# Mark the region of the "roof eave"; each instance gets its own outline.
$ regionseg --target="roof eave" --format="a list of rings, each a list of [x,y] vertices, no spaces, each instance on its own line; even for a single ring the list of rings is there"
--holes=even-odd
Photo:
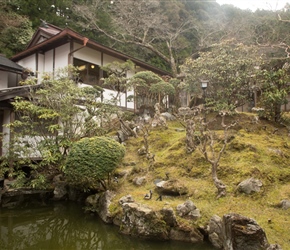
[[[47,45],[62,39],[62,38],[66,37],[73,38],[78,41],[82,43],[86,37],[83,36],[79,34],[68,28],[67,28],[62,31],[56,35],[47,40],[44,41],[28,49],[17,54],[10,59],[13,61],[18,61],[25,57],[35,53],[42,48]],[[88,46],[98,50],[103,51],[108,54],[116,57],[123,60],[130,60],[139,66],[147,70],[158,72],[158,74],[165,75],[171,75],[171,73],[157,68],[145,62],[140,60],[124,54],[118,51],[105,46],[91,40],[88,40],[87,45]]]

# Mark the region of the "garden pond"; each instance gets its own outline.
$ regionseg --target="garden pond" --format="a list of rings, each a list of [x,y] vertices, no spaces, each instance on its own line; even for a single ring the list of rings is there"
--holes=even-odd
[[[86,213],[79,204],[68,202],[60,202],[42,206],[38,205],[31,205],[19,208],[10,209],[6,208],[0,208],[0,249],[3,250],[99,250],[179,250],[213,250],[214,248],[206,243],[198,245],[180,242],[165,241],[165,242],[138,239],[120,234],[117,227],[103,223],[97,216]]]

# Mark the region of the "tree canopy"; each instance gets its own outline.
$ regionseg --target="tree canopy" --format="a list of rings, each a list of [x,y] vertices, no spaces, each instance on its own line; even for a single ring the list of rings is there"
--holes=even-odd
[[[256,47],[244,45],[233,40],[229,40],[221,43],[212,45],[207,52],[200,52],[198,58],[194,59],[189,58],[181,68],[185,76],[186,89],[195,97],[197,97],[202,94],[200,85],[202,80],[206,80],[209,81],[206,96],[206,100],[207,106],[211,106],[216,110],[233,110],[236,108],[245,104],[250,96],[254,82],[252,78],[256,74],[261,63],[261,59]]]
[[[49,74],[44,74],[43,79],[40,84],[36,84],[36,79],[32,77],[21,83],[27,86],[27,97],[17,97],[13,103],[12,102],[16,115],[15,121],[8,125],[13,132],[13,141],[11,141],[7,158],[24,159],[28,161],[26,164],[31,165],[35,170],[37,167],[31,159],[37,157],[42,159],[40,166],[48,166],[60,170],[63,166],[64,160],[73,142],[87,136],[98,135],[102,135],[106,132],[104,128],[100,126],[100,117],[103,117],[103,106],[107,106],[101,103],[100,97],[102,89],[90,87],[79,88],[75,80],[78,76],[76,69],[72,67],[69,67],[64,69],[60,69],[53,77]]]
[[[165,82],[161,77],[154,73],[150,71],[143,71],[136,73],[129,81],[130,83],[133,87],[135,91],[135,94],[139,108],[142,106],[147,107],[151,107],[152,109],[157,102],[161,105],[161,100],[167,95],[172,95],[175,93],[175,89],[173,85],[169,82]]]
[[[0,3],[0,53],[2,53],[9,57],[20,51],[24,50],[26,45],[29,41],[33,35],[33,31],[31,27],[31,22],[29,18],[25,16],[20,15],[16,12],[14,12],[11,6],[5,1],[1,2]]]
[[[287,104],[288,102],[287,98],[289,94],[290,88],[289,84],[290,78],[290,69],[289,64],[287,58],[282,60],[272,60],[269,62],[265,62],[262,66],[262,70],[258,72],[257,79],[257,87],[261,92],[261,96],[259,101],[258,106],[262,108],[260,115],[263,117],[277,122],[281,122],[281,106]]]

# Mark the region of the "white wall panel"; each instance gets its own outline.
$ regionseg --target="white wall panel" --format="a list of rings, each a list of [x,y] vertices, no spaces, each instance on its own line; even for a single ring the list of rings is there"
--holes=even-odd
[[[42,80],[43,73],[45,70],[44,71],[45,67],[45,56],[42,54],[38,54],[38,70],[37,74],[38,82],[39,84]]]
[[[53,55],[54,51],[52,50],[48,51],[47,51],[44,56],[44,72],[53,72]]]
[[[68,66],[68,58],[70,46],[70,44],[68,43],[56,48],[55,51],[55,70],[57,70],[65,67]]]
[[[4,71],[0,71],[0,89],[4,89],[8,87],[8,72]]]
[[[116,58],[112,56],[105,54],[103,56],[103,65],[105,65],[109,63],[111,63],[115,61],[119,62],[121,63],[125,61]]]
[[[36,55],[34,54],[32,55],[27,57],[22,59],[23,60],[18,61],[17,63],[23,67],[28,69],[32,71],[32,72],[36,72]]]
[[[89,62],[97,65],[101,65],[102,60],[101,57],[101,52],[97,51],[87,47],[84,47],[73,53],[73,57],[77,58],[81,60]],[[74,49],[79,48],[82,46],[78,44],[74,44]]]
[[[4,155],[8,152],[8,148],[10,140],[10,134],[11,132],[9,127],[3,126],[3,130],[2,145],[2,154]],[[3,123],[4,124],[9,124],[10,122],[10,110],[4,110]]]

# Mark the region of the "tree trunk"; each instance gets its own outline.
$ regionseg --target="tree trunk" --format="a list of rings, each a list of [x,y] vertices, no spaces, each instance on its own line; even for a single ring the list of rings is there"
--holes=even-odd
[[[279,122],[281,118],[281,105],[280,104],[276,104],[274,114],[275,117],[274,118],[275,122]]]
[[[218,179],[217,174],[217,170],[218,164],[219,163],[216,162],[212,163],[212,177],[215,185],[218,191],[217,198],[219,198],[225,196],[226,196],[226,186],[222,181]]]

